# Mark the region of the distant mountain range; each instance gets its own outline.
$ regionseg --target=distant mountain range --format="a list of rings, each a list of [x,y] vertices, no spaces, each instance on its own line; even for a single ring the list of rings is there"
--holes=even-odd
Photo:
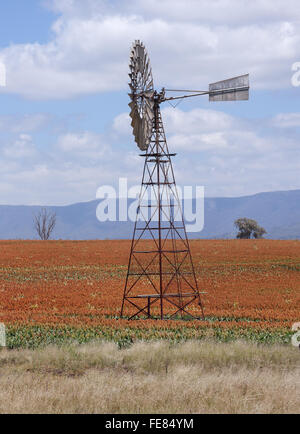
[[[233,223],[237,218],[245,217],[254,219],[267,230],[266,238],[279,239],[300,239],[300,190],[270,192],[235,198],[205,198],[205,222],[203,231],[189,234],[189,238],[235,238],[236,232]],[[85,239],[127,239],[132,237],[133,223],[129,222],[110,222],[100,223],[96,217],[96,209],[101,200],[64,206],[51,206],[46,208],[57,213],[57,222],[53,238],[60,239],[80,240]],[[40,206],[18,206],[0,205],[0,239],[37,239],[33,224],[33,216],[40,210]]]

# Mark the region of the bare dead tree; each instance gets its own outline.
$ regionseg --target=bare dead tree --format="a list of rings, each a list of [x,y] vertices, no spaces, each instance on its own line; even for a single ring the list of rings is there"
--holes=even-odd
[[[50,236],[54,229],[56,224],[56,214],[54,213],[48,212],[46,208],[42,208],[38,214],[34,216],[34,225],[35,229],[41,240],[49,240]]]

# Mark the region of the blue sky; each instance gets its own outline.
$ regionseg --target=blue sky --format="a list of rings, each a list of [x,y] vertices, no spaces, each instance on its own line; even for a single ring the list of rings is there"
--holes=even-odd
[[[7,85],[0,88],[0,204],[64,204],[95,199],[97,187],[105,184],[117,185],[119,177],[128,177],[130,184],[139,183],[142,171],[142,162],[131,134],[128,113],[127,65],[130,46],[134,39],[142,39],[149,51],[155,86],[160,87],[206,88],[210,82],[249,72],[251,89],[249,102],[209,103],[205,97],[184,101],[175,110],[166,104],[162,107],[168,141],[171,149],[177,152],[174,163],[177,182],[182,185],[204,185],[207,196],[238,196],[265,191],[300,189],[300,111],[299,106],[300,86],[292,86],[292,65],[300,60],[300,6],[297,0],[256,0],[188,1],[172,0],[106,0],[11,0],[1,5],[0,22],[0,61],[6,65]]]
[[[11,44],[28,43],[34,43],[37,41],[45,44],[51,36],[51,24],[57,15],[44,7],[42,2],[38,0],[14,0],[7,2],[2,2],[1,7],[0,23],[1,27],[1,34],[0,47],[3,48]]]

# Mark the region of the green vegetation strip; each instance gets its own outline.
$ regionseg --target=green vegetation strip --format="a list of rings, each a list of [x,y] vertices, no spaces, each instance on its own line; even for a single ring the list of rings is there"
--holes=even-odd
[[[43,267],[39,268],[0,268],[0,276],[2,281],[35,282],[57,280],[70,280],[74,281],[89,280],[93,280],[98,281],[103,279],[112,277],[116,278],[123,277],[126,273],[127,268],[124,266],[107,267],[93,266],[57,266],[55,267],[47,268]]]
[[[7,326],[6,342],[8,349],[19,348],[37,348],[44,347],[51,344],[60,345],[73,342],[80,343],[86,343],[97,340],[100,341],[112,341],[118,344],[120,348],[128,346],[137,341],[167,340],[174,343],[181,342],[191,339],[201,340],[207,338],[212,338],[220,342],[228,342],[242,339],[248,341],[259,343],[273,344],[277,343],[286,344],[290,344],[293,332],[282,329],[274,330],[261,330],[234,328],[230,329],[214,328],[192,329],[194,328],[152,328],[148,329],[138,328],[121,328],[103,327],[81,328],[66,326],[62,327],[42,326],[34,325],[36,326]]]
[[[127,271],[127,266],[120,265],[114,266],[82,265],[84,266],[61,266],[45,267],[22,268],[14,267],[0,268],[0,276],[2,281],[33,282],[44,280],[46,281],[59,280],[69,280],[73,281],[92,280],[98,281],[109,278],[120,278],[125,276]],[[199,263],[201,270],[200,276],[214,276],[221,275],[225,276],[234,274],[238,275],[251,272],[265,274],[269,272],[276,272],[280,273],[290,271],[300,272],[300,263],[273,263],[268,266],[259,264],[244,264],[220,264],[216,267],[206,267]]]

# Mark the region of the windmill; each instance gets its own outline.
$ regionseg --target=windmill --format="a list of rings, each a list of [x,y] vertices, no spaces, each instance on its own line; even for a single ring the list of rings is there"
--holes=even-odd
[[[141,156],[145,159],[141,186],[126,278],[121,311],[121,316],[131,319],[139,317],[167,319],[182,318],[204,318],[203,306],[194,267],[181,206],[181,201],[177,191],[171,158],[177,154],[169,153],[160,108],[161,103],[175,101],[197,96],[208,95],[210,101],[248,100],[249,96],[249,78],[248,74],[210,84],[208,91],[179,90],[163,89],[158,93],[154,88],[152,72],[148,55],[143,43],[138,40],[132,46],[130,57],[130,94],[131,124],[136,144],[142,152]],[[167,97],[166,92],[176,92],[180,95]]]

